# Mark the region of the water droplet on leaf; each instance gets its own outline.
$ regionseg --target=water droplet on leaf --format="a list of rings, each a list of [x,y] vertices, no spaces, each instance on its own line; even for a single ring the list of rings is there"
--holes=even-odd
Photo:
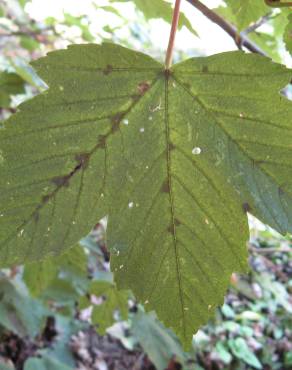
[[[201,148],[197,147],[195,147],[194,149],[193,147],[192,154],[197,155],[201,154],[201,150],[202,152]]]

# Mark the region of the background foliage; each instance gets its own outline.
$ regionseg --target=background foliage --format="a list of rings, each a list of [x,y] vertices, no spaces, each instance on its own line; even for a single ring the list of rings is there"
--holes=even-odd
[[[108,369],[186,369],[288,369],[292,366],[291,329],[291,283],[288,278],[292,271],[291,254],[287,251],[291,244],[291,237],[282,237],[270,230],[254,232],[250,244],[252,272],[247,276],[232,275],[232,286],[226,298],[223,307],[217,310],[216,318],[194,336],[193,348],[189,354],[184,352],[177,338],[156,319],[154,313],[146,314],[142,306],[129,291],[118,292],[115,288],[109,266],[109,253],[106,248],[103,224],[98,224],[89,236],[59,258],[51,257],[42,262],[19,266],[1,271],[0,288],[0,354],[1,358],[0,369]],[[0,1],[0,43],[1,49],[0,96],[1,118],[6,118],[14,111],[20,102],[47,88],[27,63],[51,50],[61,48],[69,43],[92,42],[103,40],[113,40],[127,46],[147,48],[152,55],[162,59],[161,51],[153,48],[147,35],[149,28],[148,19],[161,19],[170,22],[171,6],[162,0],[157,0],[157,7],[147,6],[145,1],[135,1],[137,19],[132,23],[128,23],[126,15],[114,0],[104,5],[92,2],[93,9],[104,12],[104,17],[113,15],[120,19],[120,26],[112,28],[110,23],[97,31],[92,25],[87,14],[77,14],[64,13],[62,21],[50,17],[41,22],[31,19],[26,0]],[[277,62],[281,62],[291,50],[291,16],[288,9],[270,9],[260,0],[245,2],[228,0],[215,10],[256,43]],[[196,35],[197,31],[187,17],[183,15],[181,27],[186,26],[191,33]],[[117,36],[124,26],[129,30],[130,37]],[[178,50],[176,60],[185,57],[185,53]],[[200,50],[194,50],[193,54],[200,54]]]

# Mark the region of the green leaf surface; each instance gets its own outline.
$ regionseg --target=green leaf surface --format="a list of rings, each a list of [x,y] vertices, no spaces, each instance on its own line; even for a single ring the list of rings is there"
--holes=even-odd
[[[235,17],[236,21],[236,25],[240,31],[248,27],[251,23],[255,22],[260,18],[270,12],[272,9],[266,6],[264,0],[225,0],[226,4],[230,7]]]
[[[57,254],[76,243],[104,216],[108,215],[108,244],[113,253],[111,264],[119,287],[132,290],[138,299],[151,309],[187,343],[200,325],[208,320],[217,305],[221,304],[232,271],[247,271],[247,252],[245,243],[248,239],[247,210],[282,232],[292,228],[291,135],[292,104],[278,93],[291,79],[291,72],[263,57],[236,52],[224,53],[205,58],[194,58],[174,66],[170,72],[165,72],[162,65],[145,55],[111,44],[95,45],[73,45],[66,50],[53,52],[33,64],[40,76],[51,87],[47,91],[22,105],[19,112],[11,117],[0,131],[1,169],[0,253],[2,266],[41,258],[49,254]]]
[[[79,303],[81,309],[85,308],[89,306],[93,306],[92,315],[91,314],[92,323],[98,326],[97,330],[101,335],[105,334],[107,328],[109,328],[114,322],[114,313],[118,310],[120,314],[121,318],[126,319],[128,312],[128,302],[129,292],[123,290],[119,291],[114,284],[108,282],[102,281],[93,281],[90,286],[88,290],[89,296],[85,296],[81,298]],[[95,302],[90,298],[94,296]],[[99,302],[96,305],[96,299]]]

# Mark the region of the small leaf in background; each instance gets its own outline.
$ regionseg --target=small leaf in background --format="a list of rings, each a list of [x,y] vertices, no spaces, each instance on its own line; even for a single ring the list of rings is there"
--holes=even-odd
[[[54,257],[49,257],[44,260],[39,262],[25,264],[23,278],[30,291],[33,296],[40,296],[40,295],[52,297],[49,291],[57,293],[61,287],[68,287],[67,294],[64,295],[64,300],[69,292],[73,292],[74,298],[76,293],[73,287],[74,286],[86,289],[87,285],[87,260],[86,256],[82,247],[78,245],[70,249],[60,256]],[[59,274],[61,279],[66,280],[62,283],[58,278]],[[58,296],[60,300],[60,292]]]
[[[257,369],[261,369],[263,368],[261,364],[256,356],[251,350],[244,339],[240,337],[237,338],[228,340],[228,343],[229,347],[234,355],[235,356],[243,361],[249,365],[250,365]]]
[[[23,94],[25,91],[25,82],[24,80],[19,74],[7,72],[0,72],[0,108],[9,108],[11,104],[11,97],[12,95]]]
[[[128,314],[128,305],[129,291],[119,291],[114,284],[109,283],[104,281],[93,281],[88,289],[87,296],[82,297],[79,302],[80,310],[88,307],[92,307],[91,321],[95,325],[97,325],[97,330],[101,335],[105,334],[107,328],[111,326],[115,322],[114,317],[116,311],[119,312],[122,319],[126,319]]]
[[[33,37],[25,35],[20,37],[20,45],[24,48],[32,52],[33,51],[40,48],[40,43],[36,40]]]
[[[285,29],[284,36],[284,40],[286,47],[286,48],[292,55],[292,15],[291,13],[288,17],[288,23]]]
[[[4,278],[0,278],[0,299],[1,303],[0,308],[0,325],[18,335],[34,337],[40,332],[45,322],[46,318],[49,314],[49,310],[47,309],[39,302],[26,295],[24,287],[22,284],[18,285]]]
[[[230,363],[232,360],[232,356],[225,345],[221,342],[217,342],[216,345],[216,350],[222,361],[226,364],[230,364]]]
[[[224,316],[227,318],[231,319],[235,317],[235,313],[231,306],[225,303],[221,308],[221,310]]]
[[[40,91],[44,91],[47,87],[45,83],[38,77],[36,73],[31,66],[26,63],[22,58],[16,57],[12,59],[10,59],[10,62],[12,66],[18,75],[25,81],[29,84],[36,88],[36,89]]]
[[[74,368],[61,363],[59,361],[49,357],[45,357],[41,358],[30,358],[26,361],[24,366],[24,370],[74,370]]]
[[[168,366],[169,363],[172,358],[176,358],[179,362],[184,363],[185,357],[186,357],[180,344],[176,337],[158,321],[153,313],[145,313],[140,311],[132,317],[132,328],[133,334],[158,370],[165,370]]]
[[[149,20],[150,19],[158,19],[160,18],[164,20],[169,23],[171,23],[173,11],[171,4],[166,2],[163,0],[156,0],[154,7],[153,3],[149,1],[139,0],[134,0],[136,7],[143,13],[145,18]],[[196,36],[199,36],[189,20],[184,13],[181,13],[178,28],[180,29],[184,26],[191,32]],[[118,0],[122,2],[128,2],[132,0]],[[117,0],[110,0],[115,1]]]
[[[226,4],[230,7],[235,17],[236,21],[236,25],[239,31],[241,31],[249,26],[249,25],[268,13],[271,12],[271,8],[265,5],[264,0],[225,0]]]

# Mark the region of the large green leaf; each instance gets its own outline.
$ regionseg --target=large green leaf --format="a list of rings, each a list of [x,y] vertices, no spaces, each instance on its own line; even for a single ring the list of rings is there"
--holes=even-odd
[[[5,265],[39,259],[48,254],[56,254],[76,243],[102,216],[109,215],[108,243],[113,253],[112,264],[119,287],[132,289],[137,297],[150,309],[155,309],[160,319],[173,328],[186,344],[198,327],[208,319],[217,305],[221,303],[232,272],[247,270],[246,242],[248,238],[246,211],[252,212],[266,222],[282,231],[291,228],[292,197],[291,168],[292,105],[278,91],[289,81],[291,72],[263,57],[236,52],[225,53],[205,58],[195,58],[174,66],[170,72],[148,56],[112,44],[72,46],[67,50],[54,52],[34,63],[34,67],[49,86],[49,90],[21,106],[20,112],[11,117],[0,132],[1,164],[0,188],[1,192],[0,233],[1,263]]]

